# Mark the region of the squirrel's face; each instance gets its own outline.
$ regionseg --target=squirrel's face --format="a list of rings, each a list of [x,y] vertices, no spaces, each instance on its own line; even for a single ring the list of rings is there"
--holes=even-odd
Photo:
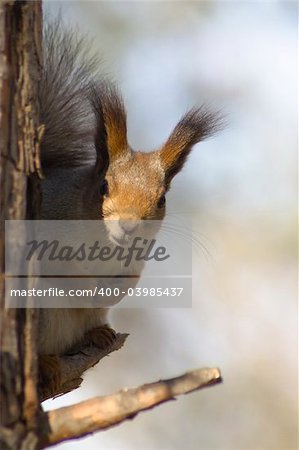
[[[202,140],[215,132],[219,124],[219,117],[209,112],[203,108],[193,109],[183,116],[172,132],[165,144],[158,150],[148,153],[135,152],[131,150],[127,138],[127,131],[126,114],[123,102],[116,88],[112,85],[104,83],[91,91],[91,100],[96,118],[95,145],[97,156],[95,171],[105,177],[100,187],[100,193],[102,200],[102,217],[108,230],[110,239],[117,243],[123,244],[128,243],[144,221],[156,219],[158,225],[165,215],[165,194],[169,188],[172,179],[182,168],[194,144]]]
[[[116,161],[110,164],[106,173],[105,178],[100,187],[100,194],[102,197],[102,216],[108,232],[110,240],[117,244],[123,245],[128,243],[140,232],[143,237],[145,232],[143,225],[146,225],[143,221],[154,220],[159,221],[163,219],[165,215],[165,199],[166,187],[164,183],[165,174],[158,154],[129,151]],[[159,228],[158,221],[157,224],[150,226],[151,233],[155,234]]]

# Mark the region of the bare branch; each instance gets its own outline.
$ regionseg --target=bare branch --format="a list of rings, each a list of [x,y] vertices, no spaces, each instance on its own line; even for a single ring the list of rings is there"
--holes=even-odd
[[[132,418],[141,411],[149,409],[157,405],[175,398],[176,396],[188,393],[222,381],[219,369],[215,368],[204,368],[195,370],[188,372],[181,376],[144,385],[134,389],[124,389],[112,395],[91,399],[72,406],[60,408],[46,413],[47,422],[40,434],[41,437],[40,448],[53,445],[66,440],[78,438],[99,430],[103,430]]]

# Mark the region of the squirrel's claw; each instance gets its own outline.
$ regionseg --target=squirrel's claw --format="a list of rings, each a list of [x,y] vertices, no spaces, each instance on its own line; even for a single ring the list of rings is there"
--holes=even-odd
[[[85,334],[84,339],[87,343],[92,344],[101,349],[105,349],[109,347],[115,342],[117,336],[116,332],[108,325],[106,324],[104,325],[90,330]]]

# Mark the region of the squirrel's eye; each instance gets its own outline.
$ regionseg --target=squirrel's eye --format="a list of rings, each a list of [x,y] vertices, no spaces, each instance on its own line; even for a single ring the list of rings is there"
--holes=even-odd
[[[166,200],[165,195],[162,195],[159,200],[157,206],[159,207],[157,208],[162,208],[165,204]]]
[[[103,196],[107,196],[109,192],[108,183],[106,179],[104,179],[100,187],[100,194]]]

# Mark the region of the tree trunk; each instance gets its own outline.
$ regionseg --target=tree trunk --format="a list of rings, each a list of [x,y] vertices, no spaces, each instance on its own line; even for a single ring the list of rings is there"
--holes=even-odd
[[[35,309],[5,309],[4,258],[4,236],[5,220],[12,220],[38,217],[39,191],[39,134],[37,89],[41,66],[41,28],[42,14],[40,1],[2,1],[0,5],[0,121],[1,139],[0,143],[1,163],[1,219],[0,260],[1,273],[0,286],[0,342],[1,348],[0,375],[1,432],[0,449],[35,449],[38,441],[37,432],[39,407],[36,387],[37,369],[35,346],[35,323],[34,317],[39,312]],[[18,278],[14,284],[18,289]]]

